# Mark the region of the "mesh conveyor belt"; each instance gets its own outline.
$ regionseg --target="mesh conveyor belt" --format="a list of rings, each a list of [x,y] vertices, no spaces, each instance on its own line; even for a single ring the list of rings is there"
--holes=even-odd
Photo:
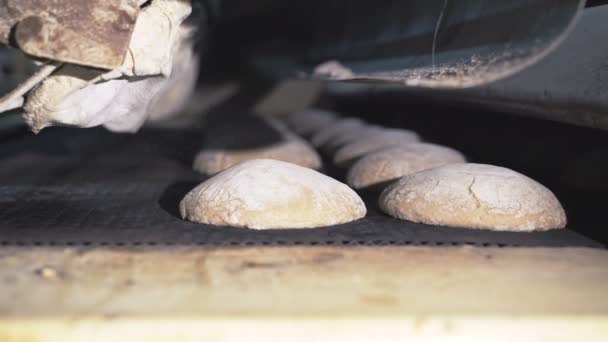
[[[401,221],[383,215],[377,208],[375,195],[363,194],[368,206],[368,216],[352,223],[322,229],[257,231],[235,228],[207,226],[183,221],[178,217],[177,206],[183,195],[203,179],[190,169],[190,162],[201,141],[200,134],[193,131],[162,130],[149,128],[136,135],[120,135],[107,132],[102,129],[87,129],[51,128],[36,136],[21,130],[0,136],[0,245],[170,245],[174,244],[227,245],[455,245],[468,244],[482,246],[585,246],[602,248],[601,245],[569,229],[549,232],[523,233],[493,232],[437,227]]]

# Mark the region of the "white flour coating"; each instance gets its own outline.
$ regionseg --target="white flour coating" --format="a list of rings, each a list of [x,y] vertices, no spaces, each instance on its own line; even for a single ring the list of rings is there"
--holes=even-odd
[[[356,161],[349,170],[347,174],[347,184],[356,189],[380,186],[384,185],[389,182],[410,174],[447,164],[456,163],[462,163],[466,162],[465,157],[459,152],[450,148],[438,145],[423,143],[409,143],[404,145],[389,147],[371,153]]]
[[[120,71],[124,75],[133,76],[159,75],[170,76],[173,63],[173,51],[181,39],[183,34],[181,24],[192,13],[192,6],[190,1],[174,0],[153,0],[150,4],[142,9],[138,17],[132,33],[128,51]]]
[[[313,135],[311,139],[312,144],[316,147],[322,147],[327,143],[333,138],[342,134],[345,134],[351,131],[360,129],[366,126],[362,120],[354,118],[344,118],[346,119],[341,119],[330,124]]]
[[[560,203],[550,190],[530,178],[511,170],[496,166],[477,164],[450,164],[403,177],[382,192],[379,203],[382,210],[392,216],[402,219],[436,225],[476,228],[494,230],[523,231],[546,230],[566,227],[566,215]]]
[[[404,130],[380,130],[372,134],[365,135],[359,139],[340,147],[336,152],[333,159],[334,164],[340,167],[348,167],[357,159],[362,157],[370,153],[384,148],[409,144],[419,142],[419,135],[412,131],[403,129]]]
[[[103,125],[111,131],[122,132],[135,132],[142,126],[149,113],[155,97],[167,89],[168,78],[171,74],[174,56],[183,49],[192,50],[193,44],[191,40],[192,28],[180,24],[191,14],[191,5],[189,1],[173,0],[155,0],[143,8],[137,20],[129,45],[129,49],[122,65],[118,68],[109,72],[73,65],[66,65],[48,77],[29,93],[24,104],[24,119],[33,131],[37,132],[46,127],[56,125],[64,125],[80,127],[90,127]],[[138,78],[117,78],[123,76],[143,76]]]
[[[213,175],[235,165],[244,161],[263,158],[268,159],[279,160],[292,163],[304,167],[314,169],[320,169],[322,164],[321,158],[312,146],[300,139],[290,137],[285,140],[267,147],[237,150],[209,149],[204,149],[198,153],[193,164],[193,168],[197,171],[207,175]]]
[[[296,133],[303,136],[308,136],[313,134],[322,128],[337,120],[337,116],[335,113],[320,109],[312,108],[292,113],[287,116],[286,122],[289,127]]]
[[[24,106],[24,119],[33,131],[37,132],[48,126],[63,125],[87,128],[102,125],[113,131],[122,132],[134,132],[138,130],[146,119],[149,103],[161,89],[166,79],[161,76],[152,76],[130,82],[126,79],[115,79],[77,89],[86,85],[89,71],[82,67],[70,65],[66,65],[58,72],[49,77],[30,93]]]
[[[167,122],[176,116],[183,113],[183,109],[188,105],[192,98],[196,87],[199,71],[199,56],[192,41],[188,39],[187,35],[188,31],[184,28],[184,37],[180,39],[181,43],[173,55],[173,64],[171,68],[171,74],[163,85],[161,91],[153,100],[149,106],[147,121],[154,122],[162,121]],[[196,32],[192,29],[192,36]]]
[[[68,95],[80,88],[85,86],[87,82],[93,79],[99,75],[101,71],[73,65],[65,65],[42,82],[28,94],[24,107],[24,111],[23,118],[33,132],[37,133],[42,129],[53,124],[65,122],[68,125],[78,125],[81,120],[78,110],[71,111],[65,114],[61,113],[57,115],[57,109]],[[114,91],[104,89],[104,91],[100,93],[96,103],[105,103],[115,96]]]
[[[350,79],[354,77],[354,73],[350,68],[346,67],[339,62],[340,61],[332,60],[330,61],[324,62],[315,67],[312,73],[316,76],[324,77],[335,80],[341,80]]]
[[[260,229],[287,228],[310,228],[326,226],[349,222],[365,216],[366,210],[364,203],[354,191],[344,184],[313,170],[281,161],[261,159],[241,163],[224,171],[201,184],[187,194],[180,204],[180,213],[183,218],[192,221],[209,224]]]

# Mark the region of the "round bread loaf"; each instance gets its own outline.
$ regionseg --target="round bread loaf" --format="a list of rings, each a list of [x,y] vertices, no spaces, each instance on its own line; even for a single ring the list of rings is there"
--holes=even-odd
[[[451,164],[419,172],[402,178],[385,189],[380,196],[379,205],[384,212],[396,218],[434,225],[475,228],[502,231],[530,231],[563,228],[566,224],[566,215],[560,203],[551,191],[537,182],[517,172],[501,167],[479,164]]]
[[[369,188],[380,188],[390,182],[413,173],[451,163],[465,163],[466,159],[460,152],[443,146],[425,143],[411,143],[400,146],[396,146],[382,149],[367,155],[355,162],[349,170],[347,174],[347,183],[352,187],[356,189]]]
[[[325,143],[322,147],[325,152],[332,154],[341,147],[347,144],[351,143],[360,139],[386,130],[385,128],[379,126],[373,125],[362,125],[357,128],[348,130],[341,133],[335,135]]]
[[[209,224],[260,229],[289,228],[310,228],[327,226],[349,222],[365,216],[366,210],[364,203],[354,191],[344,184],[313,170],[285,162],[273,160],[260,159],[244,162],[226,170],[204,182],[187,194],[178,207],[182,218],[192,221]]]
[[[204,149],[197,154],[192,167],[199,172],[208,175],[213,175],[235,165],[247,160],[260,159],[264,158],[284,161],[308,168],[315,169],[320,169],[322,165],[321,158],[314,148],[307,142],[296,136],[287,134],[284,140],[269,146],[235,150],[227,149]]]
[[[311,143],[316,147],[322,147],[326,144],[332,139],[343,134],[349,134],[353,131],[360,130],[365,127],[365,123],[362,120],[354,118],[344,118],[346,119],[341,119],[329,124],[324,128],[320,130],[312,136]]]
[[[320,109],[311,108],[306,110],[295,112],[288,115],[286,121],[287,125],[296,133],[302,136],[310,136],[331,123],[337,120],[337,115],[332,112]]]
[[[358,159],[372,152],[388,147],[405,145],[411,143],[415,143],[419,141],[419,137],[415,132],[407,130],[388,130],[384,131],[380,131],[374,134],[364,136],[360,139],[347,144],[338,149],[334,155],[333,162],[336,166],[345,168],[350,166]]]

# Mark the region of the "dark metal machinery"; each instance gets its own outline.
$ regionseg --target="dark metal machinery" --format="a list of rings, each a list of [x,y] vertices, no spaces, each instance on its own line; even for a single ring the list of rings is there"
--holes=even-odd
[[[237,62],[252,65],[264,75],[274,77],[297,77],[349,81],[349,83],[332,85],[330,89],[347,89],[361,93],[389,92],[426,98],[430,101],[482,107],[602,129],[608,128],[608,81],[606,33],[608,10],[605,1],[526,1],[493,2],[473,0],[461,1],[386,1],[382,6],[361,1],[308,2],[294,5],[269,0],[259,7],[253,6],[243,9],[239,0],[217,2],[214,12],[223,14],[216,17],[213,44],[209,49],[223,55],[220,70],[231,70]],[[315,67],[328,61],[337,61],[338,72],[315,73]]]
[[[227,16],[219,18],[218,41],[226,42],[245,56],[251,56],[255,64],[274,73],[281,71],[286,75],[313,74],[314,65],[330,60],[338,61],[353,74],[345,79],[392,82],[410,86],[460,88],[486,83],[513,73],[539,59],[560,42],[572,27],[583,7],[585,1],[573,0],[522,0],[503,2],[474,0],[458,1],[444,0],[422,1],[385,1],[381,4],[364,1],[309,1],[303,4],[288,4],[278,1],[268,1],[254,9],[241,10],[241,1],[230,0],[219,3],[217,12]]]

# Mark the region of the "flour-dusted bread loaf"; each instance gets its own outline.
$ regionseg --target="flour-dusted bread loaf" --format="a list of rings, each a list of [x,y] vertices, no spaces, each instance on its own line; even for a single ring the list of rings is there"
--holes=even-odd
[[[344,184],[313,170],[281,161],[261,159],[244,162],[224,171],[202,183],[185,196],[178,207],[183,218],[191,221],[215,225],[223,225],[261,229],[288,228],[310,228],[334,225],[356,220],[366,215],[366,209],[364,203],[354,191]]]
[[[349,167],[358,159],[372,152],[388,147],[405,145],[411,143],[415,143],[419,141],[419,136],[413,131],[403,129],[399,130],[395,129],[388,129],[379,131],[373,134],[366,135],[339,148],[335,153],[333,158],[333,162],[336,166],[345,168]]]
[[[325,110],[312,108],[289,114],[286,119],[286,122],[290,129],[302,136],[308,137],[317,132],[338,119],[338,114]]]
[[[360,130],[365,127],[365,123],[362,120],[354,118],[344,118],[329,124],[324,128],[323,128],[313,135],[311,139],[311,142],[314,146],[319,148],[323,147],[334,138],[344,134],[350,134],[354,131]]]
[[[285,161],[305,167],[315,169],[320,169],[322,165],[321,157],[310,144],[290,131],[282,123],[270,119],[264,120],[257,117],[249,117],[223,121],[220,125],[214,125],[208,129],[207,140],[200,152],[195,157],[193,168],[197,171],[207,175],[213,175],[228,168],[244,161],[256,159],[272,159]]]
[[[385,130],[383,127],[374,125],[362,125],[353,129],[345,130],[338,134],[336,134],[329,139],[323,144],[322,149],[325,152],[332,155],[340,148],[345,145],[356,141],[362,138]]]
[[[313,147],[304,140],[290,138],[271,146],[238,150],[206,149],[201,151],[196,155],[193,167],[196,171],[206,175],[213,175],[235,165],[247,160],[260,159],[270,159],[279,160],[292,163],[304,167],[314,169],[320,169],[322,164],[320,157]]]
[[[459,152],[450,148],[438,145],[426,143],[411,143],[403,145],[386,148],[369,154],[360,159],[348,170],[347,177],[347,183],[352,187],[356,189],[371,188],[380,188],[390,182],[413,173],[447,164],[456,163],[462,163],[466,162],[465,157]]]
[[[566,215],[560,203],[551,191],[537,182],[517,172],[501,167],[479,164],[450,164],[403,177],[398,181],[385,189],[380,196],[379,205],[384,212],[394,217],[411,221],[436,225],[506,231],[531,231],[563,228],[566,224]]]

